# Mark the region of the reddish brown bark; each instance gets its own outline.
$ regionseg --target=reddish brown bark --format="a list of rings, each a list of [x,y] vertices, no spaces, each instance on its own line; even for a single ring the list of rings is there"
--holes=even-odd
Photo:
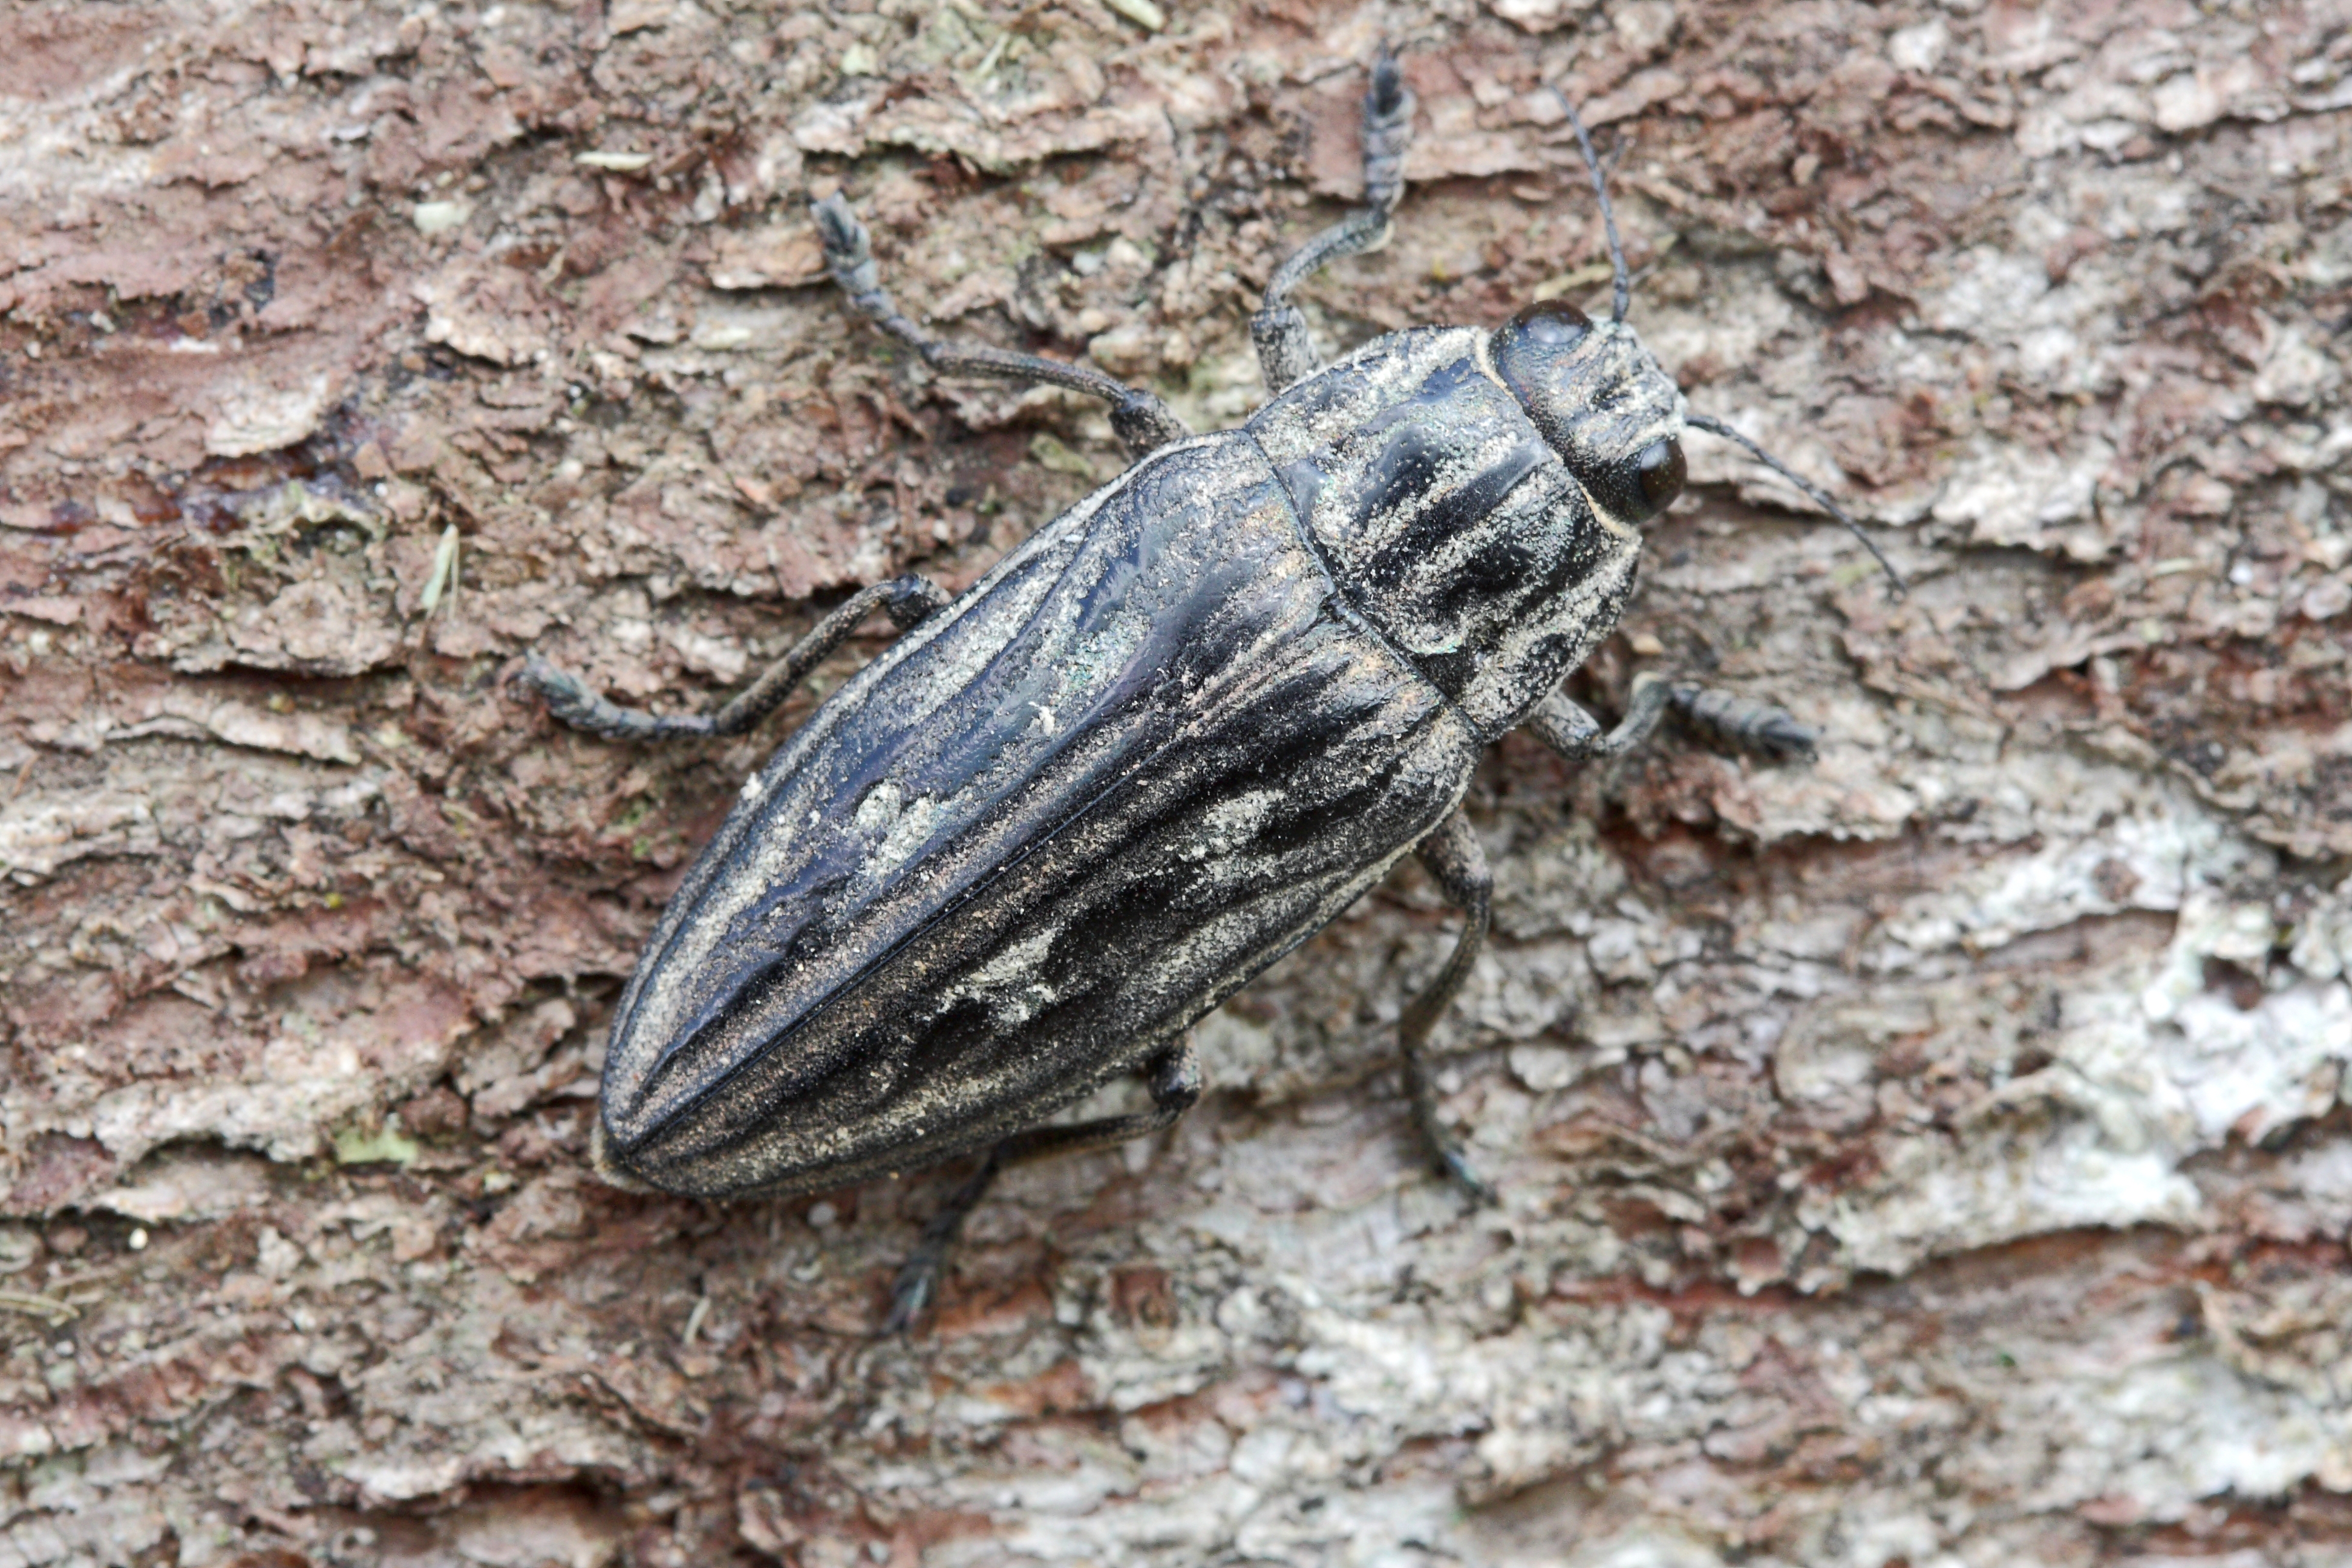
[[[1229,8],[973,4],[392,5],[291,0],[231,6],[9,4],[0,19],[0,1193],[1,1563],[1485,1563],[2336,1561],[2352,1542],[2351,1120],[2338,1096],[2352,1040],[2352,493],[2344,322],[2352,318],[2352,19],[2341,5],[1492,1],[1490,8]],[[562,733],[507,678],[538,650],[631,701],[698,706],[736,687],[851,586],[912,566],[957,585],[1119,463],[1098,410],[914,372],[822,288],[804,197],[845,184],[873,226],[893,288],[948,330],[1096,362],[1220,426],[1258,397],[1244,317],[1276,259],[1353,194],[1360,68],[1385,33],[1423,104],[1398,240],[1307,291],[1328,343],[1427,321],[1496,321],[1535,294],[1605,295],[1597,218],[1549,82],[1599,126],[1639,283],[1633,319],[1692,396],[1852,496],[1917,583],[1902,600],[1772,479],[1703,437],[1632,617],[1577,688],[1604,710],[1648,667],[1778,699],[1827,733],[1818,767],[1764,769],[1678,742],[1581,777],[1513,738],[1481,773],[1471,811],[1498,870],[1497,942],[1445,1034],[1447,1106],[1507,1202],[1474,1214],[1423,1173],[1397,1095],[1389,1028],[1451,939],[1433,889],[1406,872],[1202,1026],[1213,1095],[1155,1145],[1017,1173],[983,1209],[929,1336],[876,1342],[881,1292],[948,1174],[784,1202],[706,1206],[606,1190],[582,1161],[606,1009],[683,863],[777,733],[653,754]],[[424,604],[448,537],[458,586]]]

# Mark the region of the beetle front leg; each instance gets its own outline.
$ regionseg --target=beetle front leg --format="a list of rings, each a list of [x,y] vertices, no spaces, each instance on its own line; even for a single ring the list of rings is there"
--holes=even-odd
[[[1375,63],[1363,103],[1361,128],[1366,205],[1314,237],[1278,268],[1250,325],[1268,393],[1278,394],[1321,366],[1303,312],[1288,300],[1291,293],[1332,259],[1382,248],[1392,235],[1392,215],[1403,193],[1402,162],[1409,141],[1414,96],[1405,88],[1394,56],[1384,48]]]
[[[1689,683],[1676,683],[1670,693],[1671,705],[1684,723],[1726,749],[1748,752],[1772,761],[1817,758],[1817,733],[1780,707],[1735,693]]]
[[[1816,733],[1781,708],[1744,696],[1688,682],[1671,682],[1653,672],[1636,676],[1627,713],[1614,730],[1604,731],[1596,719],[1559,691],[1553,691],[1525,721],[1525,727],[1567,761],[1581,762],[1619,757],[1647,740],[1669,709],[1687,725],[1723,749],[1748,752],[1774,762],[1816,756]]]
[[[1418,847],[1416,852],[1450,902],[1465,913],[1465,926],[1452,954],[1435,980],[1408,1004],[1400,1019],[1399,1031],[1404,1084],[1417,1126],[1438,1167],[1480,1203],[1495,1202],[1496,1192],[1470,1166],[1459,1142],[1440,1122],[1433,1089],[1422,1055],[1436,1020],[1454,1001],[1468,978],[1491,922],[1492,875],[1475,833],[1458,807]]]
[[[535,657],[526,662],[521,677],[542,693],[553,716],[571,726],[615,739],[636,741],[734,735],[747,731],[780,706],[794,685],[843,644],[875,609],[884,609],[899,630],[910,629],[950,602],[947,593],[925,577],[911,574],[860,591],[825,616],[754,683],[710,715],[656,715],[616,705],[589,690],[576,677]]]
[[[880,283],[867,230],[841,194],[811,204],[831,277],[856,310],[886,331],[915,350],[933,369],[1057,385],[1109,402],[1111,427],[1137,459],[1163,445],[1186,438],[1192,432],[1156,394],[1134,388],[1087,367],[980,344],[949,342],[930,336],[900,310]]]
[[[1196,1053],[1186,1037],[1151,1060],[1149,1070],[1152,1108],[1147,1111],[1033,1129],[1001,1142],[984,1158],[976,1173],[952,1194],[924,1227],[917,1246],[894,1281],[891,1308],[882,1331],[887,1335],[905,1331],[932,1300],[948,1256],[970,1215],[985,1197],[998,1173],[1006,1167],[1052,1156],[1075,1153],[1112,1146],[1171,1127],[1201,1098],[1202,1080]]]
[[[1604,731],[1598,720],[1559,690],[1554,689],[1524,721],[1524,727],[1567,761],[1577,763],[1621,756],[1649,739],[1672,700],[1673,688],[1664,678],[1646,672],[1635,677],[1626,715],[1613,730]]]

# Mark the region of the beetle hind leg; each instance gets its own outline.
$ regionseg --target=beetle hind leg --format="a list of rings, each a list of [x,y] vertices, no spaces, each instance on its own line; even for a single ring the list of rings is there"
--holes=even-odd
[[[1203,1087],[1198,1058],[1188,1038],[1184,1037],[1150,1061],[1149,1083],[1152,1102],[1150,1110],[1075,1123],[1034,1128],[1004,1140],[989,1152],[975,1173],[949,1197],[926,1225],[915,1248],[894,1281],[891,1307],[883,1330],[887,1336],[904,1332],[932,1301],[948,1258],[969,1215],[985,1197],[999,1173],[1006,1167],[1052,1156],[1093,1151],[1155,1133],[1173,1125],[1199,1099]]]
[[[925,577],[910,574],[862,589],[824,617],[755,682],[711,714],[656,715],[615,704],[590,690],[577,677],[535,657],[526,662],[520,677],[542,694],[551,714],[568,725],[614,739],[637,741],[735,735],[747,731],[779,707],[800,680],[843,644],[875,609],[884,610],[899,630],[911,628],[950,603],[947,593]]]
[[[1414,97],[1404,86],[1394,55],[1384,48],[1374,64],[1363,104],[1361,129],[1366,205],[1312,237],[1279,267],[1266,288],[1261,309],[1252,317],[1251,332],[1268,392],[1277,394],[1321,366],[1303,312],[1288,300],[1292,292],[1328,262],[1341,257],[1376,250],[1387,244],[1393,231],[1392,216],[1403,192],[1402,162],[1409,141]]]
[[[1423,1054],[1434,1024],[1459,994],[1469,976],[1491,921],[1492,875],[1480,844],[1458,808],[1420,845],[1417,853],[1451,903],[1465,911],[1465,925],[1453,953],[1434,981],[1407,1005],[1400,1020],[1399,1034],[1404,1085],[1419,1131],[1438,1168],[1479,1203],[1496,1202],[1495,1190],[1472,1169],[1458,1140],[1443,1125]]]
[[[982,344],[949,342],[930,336],[898,309],[880,283],[867,230],[840,193],[810,204],[821,237],[829,274],[856,310],[919,353],[935,370],[1058,385],[1110,403],[1112,428],[1135,458],[1192,434],[1180,418],[1155,394],[1129,386],[1094,369]]]

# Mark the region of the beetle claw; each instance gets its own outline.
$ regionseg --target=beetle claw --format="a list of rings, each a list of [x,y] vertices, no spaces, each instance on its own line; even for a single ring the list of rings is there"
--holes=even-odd
[[[885,1337],[906,1334],[935,1300],[947,1258],[958,1239],[966,1218],[986,1194],[999,1172],[1001,1145],[984,1157],[973,1173],[957,1189],[926,1224],[916,1247],[893,1282],[891,1307],[881,1331]]]

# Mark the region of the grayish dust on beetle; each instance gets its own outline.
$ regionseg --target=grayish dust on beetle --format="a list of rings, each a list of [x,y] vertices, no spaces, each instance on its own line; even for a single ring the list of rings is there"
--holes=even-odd
[[[1630,284],[1591,142],[1570,110],[1608,226],[1615,310],[1601,322],[1562,302],[1534,305],[1498,329],[1429,326],[1384,335],[1326,367],[1289,294],[1325,263],[1388,240],[1414,100],[1384,52],[1363,102],[1367,205],[1314,237],[1277,270],[1250,326],[1273,400],[1240,428],[1196,437],[1155,395],[1064,362],[930,339],[883,290],[866,230],[840,195],[814,204],[833,278],[858,310],[940,371],[1054,384],[1106,399],[1134,466],[1031,537],[958,598],[913,575],[854,595],[752,686],[709,717],[657,717],[614,706],[538,659],[525,672],[567,724],[630,740],[742,732],[878,608],[906,634],[819,707],[759,772],[675,894],[614,1013],[593,1158],[608,1182],[705,1197],[815,1191],[975,1153],[979,1168],[940,1208],[898,1279],[888,1327],[904,1328],[925,1308],[960,1226],[1005,1164],[1118,1142],[1170,1126],[1202,1092],[1187,1028],[1416,852],[1466,921],[1452,958],[1400,1020],[1404,1088],[1436,1165],[1479,1199],[1492,1196],[1438,1117],[1422,1052],[1484,942],[1492,878],[1459,805],[1483,748],[1519,726],[1576,762],[1622,754],[1674,707],[1707,738],[1773,758],[1811,756],[1814,737],[1779,708],[1644,674],[1620,724],[1609,731],[1558,689],[1623,614],[1648,523],[1681,491],[1686,427],[1737,439],[1853,529],[1828,497],[1721,423],[1696,416],[1624,320]],[[1150,1111],[1058,1126],[1045,1121],[1113,1078],[1134,1072],[1150,1086]]]

